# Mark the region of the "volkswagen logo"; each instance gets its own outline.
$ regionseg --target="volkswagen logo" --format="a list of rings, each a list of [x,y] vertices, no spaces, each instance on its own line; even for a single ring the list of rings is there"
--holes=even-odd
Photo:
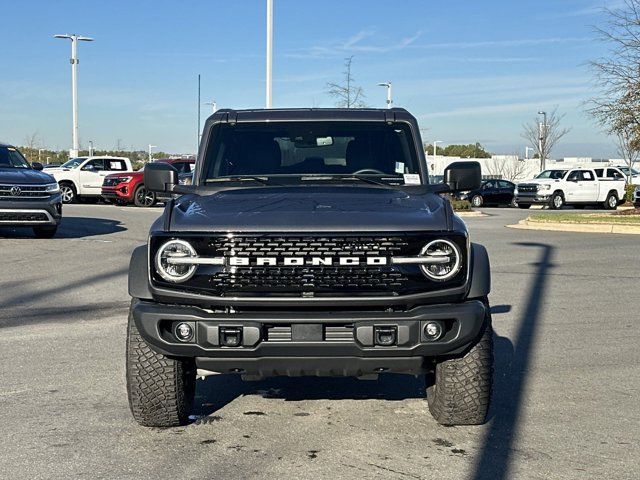
[[[21,194],[21,188],[17,186],[13,186],[10,190],[11,195],[14,196],[20,196]]]

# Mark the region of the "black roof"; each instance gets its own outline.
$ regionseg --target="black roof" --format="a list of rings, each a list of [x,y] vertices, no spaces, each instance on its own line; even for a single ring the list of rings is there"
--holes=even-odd
[[[339,120],[368,121],[415,121],[415,119],[408,111],[403,108],[380,109],[366,108],[287,108],[285,109],[248,109],[244,110],[222,109],[215,112],[208,120],[234,123],[267,121],[316,121]]]

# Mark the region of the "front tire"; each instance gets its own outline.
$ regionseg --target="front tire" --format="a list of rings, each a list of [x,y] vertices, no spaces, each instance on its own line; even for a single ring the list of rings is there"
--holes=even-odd
[[[141,185],[136,188],[134,195],[134,202],[135,206],[140,207],[150,207],[156,204],[156,197],[155,193],[147,190],[144,186],[145,185]]]
[[[562,192],[554,192],[549,202],[549,207],[552,209],[557,210],[561,209],[564,205],[565,204],[565,200],[563,195]]]
[[[188,416],[191,410],[195,394],[195,367],[192,361],[187,360],[183,361],[169,358],[152,350],[142,338],[130,312],[128,323],[128,330],[126,346],[126,378],[128,397],[130,409],[135,420],[141,425],[151,427],[170,427],[188,424]]]
[[[483,204],[483,197],[479,195],[474,195],[471,200],[471,203],[473,207],[478,208],[482,206]]]
[[[463,357],[444,360],[436,363],[434,382],[427,388],[427,400],[430,412],[436,421],[443,425],[478,425],[485,422],[490,404],[493,369],[493,336],[490,313],[487,311],[484,329],[478,341]]]
[[[75,203],[77,200],[77,192],[73,184],[66,182],[60,184],[60,191],[62,199],[62,203],[67,204]]]
[[[33,227],[33,232],[36,238],[44,238],[48,239],[54,237],[57,231],[58,225],[48,226]]]

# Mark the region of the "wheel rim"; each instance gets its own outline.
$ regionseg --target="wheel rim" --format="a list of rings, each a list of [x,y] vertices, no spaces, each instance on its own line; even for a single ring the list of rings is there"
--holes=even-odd
[[[563,201],[561,196],[560,195],[556,195],[554,198],[554,205],[556,208],[560,208],[562,205]]]
[[[482,206],[481,205],[482,202],[481,197],[477,196],[472,199],[473,206],[474,205],[476,207]]]
[[[613,196],[610,196],[609,201],[609,205],[612,209],[613,208],[615,207],[617,203],[617,199]]]
[[[153,192],[148,191],[144,188],[140,188],[137,194],[138,200],[138,202],[142,205],[146,207],[151,206],[154,202],[155,198]]]
[[[67,203],[73,200],[74,193],[73,192],[72,188],[68,186],[62,186],[61,189],[61,194],[63,202],[67,202]]]

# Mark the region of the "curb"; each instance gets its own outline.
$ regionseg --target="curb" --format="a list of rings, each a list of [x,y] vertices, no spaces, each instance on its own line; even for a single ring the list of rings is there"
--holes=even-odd
[[[461,211],[459,212],[453,212],[456,214],[461,217],[468,217],[466,218],[473,217],[479,217],[490,216],[480,211]]]
[[[640,225],[607,224],[607,223],[580,224],[576,223],[544,222],[536,222],[525,219],[514,225],[505,225],[509,228],[532,230],[561,231],[565,232],[588,233],[603,233],[626,234],[636,234],[640,235]]]

